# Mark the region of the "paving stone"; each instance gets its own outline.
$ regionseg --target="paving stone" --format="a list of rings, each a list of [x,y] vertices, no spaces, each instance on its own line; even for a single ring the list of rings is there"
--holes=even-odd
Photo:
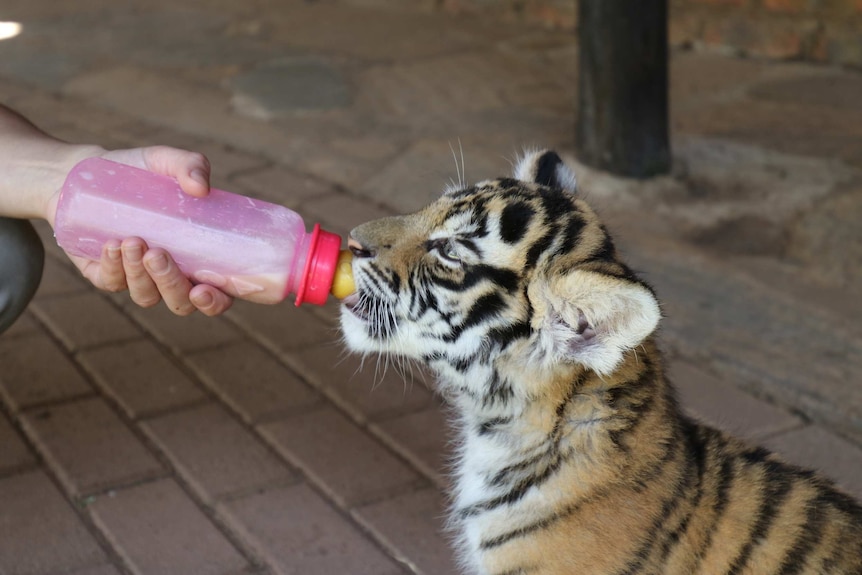
[[[314,178],[288,170],[280,166],[269,166],[262,169],[244,172],[231,180],[232,191],[254,197],[294,209],[304,201],[313,199],[331,194],[333,190],[332,186]],[[310,231],[314,221],[306,218],[305,212],[301,212],[306,224],[306,230]]]
[[[186,573],[198,575],[223,575],[240,571],[248,565],[247,561],[180,488],[170,478],[117,491],[95,498],[88,507],[93,518],[135,574],[170,574]]]
[[[663,320],[662,338],[672,344],[682,356],[698,363],[702,361],[705,369],[742,388],[766,397],[785,409],[796,409],[816,422],[827,421],[849,437],[862,437],[858,421],[859,407],[862,403],[862,387],[848,385],[862,370],[862,340],[836,322],[830,320],[830,315],[794,299],[773,286],[758,283],[735,273],[732,267],[692,251],[642,238],[639,242],[628,245],[629,260],[635,269],[648,270],[646,278],[656,289],[663,304]]]
[[[234,174],[263,168],[270,163],[261,157],[243,152],[234,148],[229,145],[203,138],[200,138],[168,128],[151,128],[138,140],[143,145],[165,145],[196,152],[202,153],[210,160],[211,170],[211,184],[215,187],[234,192],[229,183]]]
[[[21,419],[26,432],[70,493],[79,496],[155,477],[164,474],[164,469],[102,399],[93,398],[48,408],[41,408],[24,414]]]
[[[382,171],[363,184],[358,192],[392,208],[398,213],[414,212],[440,197],[447,186],[457,184],[461,161],[458,143],[439,140],[421,140],[412,146]],[[465,149],[466,178],[468,182],[476,183],[477,181],[510,174],[511,168],[501,154],[514,151],[510,148],[491,151],[486,148],[469,148]]]
[[[69,266],[70,264],[68,257],[62,249],[57,244],[53,230],[49,224],[43,220],[30,220],[41,239],[46,252],[46,256],[55,259],[55,264],[59,262],[59,267]],[[53,102],[54,107],[59,106],[59,102]]]
[[[828,323],[839,326],[841,330],[846,330],[855,337],[862,337],[862,306],[857,305],[858,295],[845,287],[824,283],[822,276],[811,276],[796,263],[760,257],[739,257],[733,259],[734,267],[760,283],[780,285],[782,292],[799,301],[806,301],[810,306],[829,318]]]
[[[336,131],[320,143],[319,151],[308,153],[299,158],[285,158],[284,161],[305,172],[311,173],[326,181],[337,183],[350,190],[358,189],[360,185],[382,170],[394,158],[414,139],[408,127],[399,124],[385,126],[362,126],[358,129]]]
[[[100,566],[88,567],[70,572],[69,575],[120,575],[121,573],[117,568],[112,565],[105,564]]]
[[[148,67],[164,67],[186,69],[197,80],[208,76],[198,71],[214,66],[230,68],[245,66],[264,57],[269,50],[252,36],[227,33],[233,11],[222,5],[210,8],[168,3],[160,3],[143,12],[134,10],[121,12],[118,24],[129,38],[117,42],[121,54],[128,52],[124,59],[137,62]],[[211,42],[195,41],[202,38],[212,38]],[[112,13],[119,11],[114,6]]]
[[[320,222],[325,229],[341,235],[346,243],[350,231],[355,227],[365,222],[393,215],[392,211],[385,209],[366,200],[359,199],[351,195],[341,194],[331,194],[304,202],[301,208],[302,213],[315,220]]]
[[[70,506],[45,474],[41,470],[9,477],[0,480],[0,572],[10,575],[40,575],[50,573],[66,573],[105,562],[107,557]]]
[[[141,330],[126,317],[102,295],[93,292],[81,294],[35,301],[31,306],[40,318],[63,342],[69,349],[73,351],[108,343],[136,338],[141,335]]]
[[[3,57],[9,57],[13,66],[5,72],[29,83],[37,83],[56,90],[82,70],[94,67],[109,54],[121,61],[152,62],[155,53],[162,56],[161,64],[201,64],[202,58],[193,48],[200,43],[192,43],[187,39],[214,35],[223,24],[224,16],[217,11],[194,11],[181,7],[151,7],[146,11],[138,11],[122,6],[113,6],[108,18],[99,10],[82,10],[66,13],[61,17],[33,19],[26,22],[26,32],[20,36],[23,41],[10,43],[16,51]],[[80,30],[93,30],[106,25],[111,25],[112,34],[82,34]],[[65,47],[60,57],[53,61],[48,56],[57,53],[58,47]],[[226,52],[222,57],[227,58],[231,55]]]
[[[818,426],[808,426],[801,429],[791,431],[765,439],[764,445],[792,462],[805,467],[817,469],[831,478],[862,501],[862,449]]]
[[[228,346],[192,355],[185,359],[208,387],[212,390],[248,423],[256,423],[307,409],[320,401],[320,396],[294,373],[261,348],[247,342],[239,342]]]
[[[133,117],[181,132],[186,132],[198,138],[206,138],[225,143],[230,142],[236,149],[269,157],[278,151],[288,155],[304,147],[306,143],[294,141],[295,134],[287,135],[273,125],[250,121],[227,112],[229,104],[229,94],[213,87],[201,91],[200,85],[170,72],[162,72],[127,64],[112,68],[98,69],[78,76],[64,86],[64,93],[91,101],[95,104],[122,111]]]
[[[33,89],[24,85],[13,83],[10,79],[0,78],[0,95],[3,101],[7,105],[16,109],[20,109],[20,102],[27,100]]]
[[[352,101],[352,90],[338,66],[320,57],[296,56],[277,59],[265,62],[248,71],[231,78],[230,84],[234,91],[234,104],[240,112],[254,118],[267,119],[301,111],[319,111],[348,107]]]
[[[260,426],[260,430],[289,461],[298,467],[341,506],[350,507],[400,492],[423,483],[419,475],[362,429],[333,408],[327,407],[310,412]]]
[[[553,114],[568,118],[572,113],[572,102],[576,100],[577,94],[577,82],[562,86],[556,77],[543,78],[535,84],[523,84],[517,83],[511,86],[502,87],[501,93],[504,100],[508,104],[527,110],[541,110],[543,114]]]
[[[804,262],[812,274],[837,286],[846,286],[859,285],[862,278],[862,270],[857,264],[862,258],[862,235],[857,224],[862,213],[862,184],[857,182],[855,186],[851,185],[848,190],[844,190],[818,203],[795,221],[789,231],[786,253],[796,262]]]
[[[0,477],[27,467],[33,466],[37,461],[33,454],[31,453],[22,439],[4,415],[0,414]]]
[[[142,340],[82,351],[78,358],[102,389],[117,401],[133,420],[168,409],[200,401],[205,397],[203,391],[180,369],[151,342]]]
[[[55,48],[51,48],[35,45],[31,42],[23,43],[19,41],[0,43],[0,74],[8,78],[13,78],[24,83],[39,86],[46,89],[55,90],[61,87],[64,82],[73,77],[83,69],[83,63],[71,54],[56,52]],[[28,25],[28,33],[21,36],[25,39],[29,38],[30,25]]]
[[[823,107],[762,100],[741,100],[735,99],[709,106],[681,110],[672,117],[672,130],[676,133],[697,134],[723,138],[740,143],[790,154],[834,160],[838,159],[857,167],[862,164],[862,139],[858,130],[847,128],[862,126],[862,111]]]
[[[292,351],[284,359],[310,382],[360,421],[387,418],[424,409],[433,404],[433,397],[423,382],[422,370],[408,371],[403,378],[386,359],[370,356],[364,361],[359,356],[349,355],[338,347],[321,345]]]
[[[676,52],[670,62],[670,90],[674,108],[680,107],[703,106],[711,100],[739,93],[744,87],[752,84],[766,75],[772,66],[767,62],[754,59],[729,58],[723,55],[692,51],[690,52]]]
[[[346,519],[306,485],[301,485],[271,489],[255,495],[221,504],[218,510],[235,526],[242,530],[242,536],[278,573],[301,573],[305,575],[331,575],[337,573],[349,573],[353,575],[393,575],[406,573],[365,536],[361,529]]]
[[[859,103],[862,99],[862,78],[857,74],[828,68],[823,71],[816,69],[807,75],[796,75],[786,78],[778,78],[758,83],[747,91],[750,96],[757,99],[805,104],[829,108],[840,108],[859,111]]]
[[[269,485],[293,481],[296,475],[273,454],[265,444],[218,405],[208,404],[149,420],[142,426],[166,454],[180,473],[201,496],[210,501],[239,492],[244,492]]]
[[[25,310],[8,329],[0,335],[4,340],[23,335],[28,335],[38,333],[40,329],[40,326],[31,313]]]
[[[453,455],[452,444],[454,433],[449,424],[453,419],[444,406],[435,405],[423,411],[385,420],[372,424],[372,428],[385,438],[386,443],[394,448],[420,470],[439,487],[444,488],[449,484],[447,474],[451,468]]]
[[[295,297],[289,296],[284,302],[272,306],[236,301],[226,315],[255,336],[262,339],[268,347],[279,351],[293,349],[297,347],[315,343],[330,347],[340,338],[333,321],[324,321],[308,309],[309,305],[298,309],[293,304]]]
[[[145,124],[135,122],[131,116],[101,107],[81,99],[55,96],[57,99],[47,101],[38,105],[37,111],[40,121],[57,121],[61,130],[67,131],[68,141],[89,142],[97,142],[119,140],[127,143],[123,147],[146,145],[142,137],[152,130]],[[77,132],[89,136],[88,138],[74,137]],[[68,259],[64,257],[60,259],[66,266]],[[48,130],[53,134],[55,128]],[[157,142],[161,144],[170,145],[165,142]]]
[[[199,313],[181,317],[171,312],[164,304],[151,308],[141,308],[133,303],[126,294],[122,294],[124,308],[147,330],[154,335],[157,340],[179,355],[222,345],[240,338],[240,334],[234,326],[220,317],[209,317]]]
[[[670,361],[668,375],[680,394],[680,399],[684,408],[698,418],[709,424],[743,438],[756,441],[766,436],[801,427],[804,423],[792,414],[742,391],[731,383],[718,379],[688,362],[679,359]]]
[[[12,339],[0,338],[0,364],[3,368],[0,372],[0,392],[4,401],[14,410],[20,410],[33,405],[82,396],[93,392],[92,388],[73,363],[52,339],[41,332]]]
[[[422,58],[449,53],[459,53],[484,42],[473,27],[453,26],[448,18],[427,14],[418,14],[364,9],[332,4],[315,4],[296,9],[277,10],[268,15],[268,23],[279,37],[285,39],[289,45],[325,54],[334,54],[372,60],[402,60]]]
[[[422,133],[454,133],[458,136],[468,135],[460,121],[481,118],[486,114],[505,109],[508,114],[516,114],[522,111],[509,105],[508,99],[525,87],[557,90],[562,101],[564,93],[555,82],[549,81],[527,62],[516,60],[498,52],[472,51],[446,57],[407,62],[390,66],[374,66],[362,71],[357,78],[359,97],[372,111],[419,128]]]
[[[852,171],[840,163],[779,153],[722,139],[695,137],[690,138],[680,137],[675,140],[674,153],[676,162],[689,173],[687,184],[681,188],[670,185],[657,206],[658,211],[671,215],[680,222],[675,227],[682,236],[687,226],[706,228],[732,225],[734,220],[745,218],[758,219],[766,225],[781,226],[792,222],[800,211],[827,198],[836,191],[836,187],[853,179]],[[742,243],[737,238],[722,238],[719,231],[711,238],[715,245]],[[752,240],[749,251],[763,250]],[[755,229],[748,230],[753,239],[758,239]],[[761,231],[760,236],[769,236]]]
[[[112,134],[108,134],[94,131],[75,123],[71,118],[65,119],[64,123],[59,123],[53,127],[50,133],[54,136],[65,141],[78,142],[98,142],[100,146],[106,149],[125,149],[135,147],[137,141],[132,134],[124,134],[120,133]],[[64,263],[69,258],[61,251],[57,254],[57,259]]]
[[[456,568],[454,556],[444,531],[447,504],[444,497],[435,489],[426,489],[354,510],[351,514],[383,541],[385,546],[398,558],[412,565],[417,573],[423,575],[456,575],[462,572]]]
[[[46,257],[41,281],[35,297],[40,298],[46,296],[80,293],[88,290],[89,284],[77,270],[72,268],[71,264],[67,266],[62,264],[57,260],[51,257]]]
[[[333,329],[340,334],[339,327],[339,321],[341,305],[341,301],[331,296],[323,306],[310,306],[308,310],[321,319],[322,322],[335,326]]]
[[[537,69],[549,69],[553,70],[555,78],[560,85],[567,85],[576,89],[579,59],[578,54],[578,44],[576,36],[564,31],[525,27],[520,35],[498,38],[494,45],[495,49],[508,57],[524,62]]]

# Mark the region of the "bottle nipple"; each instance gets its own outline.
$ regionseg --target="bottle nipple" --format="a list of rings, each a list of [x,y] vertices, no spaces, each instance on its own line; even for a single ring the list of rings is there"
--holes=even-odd
[[[351,252],[347,250],[342,250],[339,254],[332,285],[330,292],[333,296],[339,299],[343,299],[355,291],[355,287],[351,262],[352,262],[353,256]]]

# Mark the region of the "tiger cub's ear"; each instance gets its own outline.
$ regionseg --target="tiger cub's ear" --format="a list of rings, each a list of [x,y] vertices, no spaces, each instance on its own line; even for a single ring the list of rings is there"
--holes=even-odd
[[[577,188],[577,181],[574,172],[568,168],[557,153],[551,150],[528,151],[517,161],[514,171],[514,177],[519,180],[541,184],[546,186],[559,188],[574,193]]]
[[[602,375],[609,375],[617,368],[625,352],[638,346],[654,331],[661,316],[658,301],[649,289],[640,284],[593,272],[577,271],[558,278],[544,286],[543,324],[540,328],[542,345],[546,356],[552,359],[579,363]]]

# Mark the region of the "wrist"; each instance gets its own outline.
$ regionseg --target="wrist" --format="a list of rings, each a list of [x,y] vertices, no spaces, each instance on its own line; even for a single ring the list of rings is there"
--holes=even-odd
[[[52,199],[57,195],[68,173],[76,163],[87,157],[105,154],[103,147],[76,145],[64,142],[44,132],[18,113],[0,104],[0,182],[0,216],[23,219],[44,218],[53,223]]]
[[[47,179],[45,188],[48,194],[43,197],[38,208],[39,218],[46,219],[52,228],[54,224],[54,217],[57,212],[57,204],[60,200],[60,192],[70,171],[80,162],[89,158],[100,156],[108,151],[98,146],[78,145],[67,144],[68,148],[63,154],[58,155],[56,165],[51,168],[52,176]]]
[[[63,143],[53,156],[39,166],[38,184],[32,192],[33,196],[32,208],[34,212],[26,217],[45,219],[53,226],[53,222],[60,191],[68,174],[75,165],[86,158],[100,156],[107,151],[103,148],[93,145],[75,145]]]

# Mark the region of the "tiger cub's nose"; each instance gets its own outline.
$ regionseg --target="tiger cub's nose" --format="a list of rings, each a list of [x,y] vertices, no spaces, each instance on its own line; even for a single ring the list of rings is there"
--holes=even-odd
[[[355,257],[360,258],[370,258],[376,256],[376,251],[372,249],[365,248],[362,244],[352,237],[348,238],[348,247]]]

